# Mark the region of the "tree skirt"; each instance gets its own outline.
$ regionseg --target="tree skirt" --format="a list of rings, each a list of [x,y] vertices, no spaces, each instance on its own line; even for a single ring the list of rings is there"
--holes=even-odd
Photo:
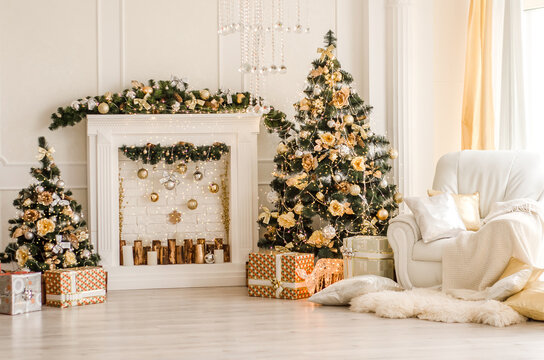
[[[368,313],[373,312],[380,317],[401,319],[413,317],[431,321],[453,323],[479,323],[498,327],[502,327],[525,322],[527,319],[505,304],[494,300],[476,301],[467,301],[454,298],[438,290],[424,289],[414,289],[401,292],[391,291],[376,292],[358,296],[352,300],[350,310],[355,312]]]

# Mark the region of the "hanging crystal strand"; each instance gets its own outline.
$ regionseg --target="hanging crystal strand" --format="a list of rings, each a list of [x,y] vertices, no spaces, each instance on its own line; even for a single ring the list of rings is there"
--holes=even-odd
[[[236,4],[236,0],[228,0],[229,8],[229,22],[230,32],[232,33],[236,31],[236,22],[235,18]]]
[[[284,73],[288,70],[285,64],[285,36],[284,11],[284,0],[278,0],[278,25],[279,23],[278,29],[280,37],[280,61],[281,59],[280,73]]]
[[[294,27],[294,31],[297,33],[301,33],[302,32],[301,15],[301,0],[297,0],[296,7],[296,23]]]
[[[218,19],[219,17],[218,24],[218,32],[219,34],[223,34],[224,24],[224,1],[226,0],[219,0],[219,12]]]
[[[271,37],[271,64],[268,70],[271,74],[275,74],[278,70],[275,59],[276,46],[275,41],[276,41],[275,32],[275,15],[276,17],[275,10],[275,4],[276,0],[272,0],[271,3],[271,25],[270,29]]]
[[[241,62],[240,71],[243,73],[247,73],[250,71],[251,67],[249,63],[249,25],[249,0],[240,0],[240,35],[241,57]]]
[[[304,11],[305,17],[305,22],[304,20],[305,25],[304,32],[308,33],[309,32],[310,32],[309,13],[310,9],[309,2],[309,0],[305,0],[305,13]]]

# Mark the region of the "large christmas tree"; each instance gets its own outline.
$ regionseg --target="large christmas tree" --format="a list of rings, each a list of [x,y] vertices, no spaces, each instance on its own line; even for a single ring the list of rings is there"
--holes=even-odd
[[[271,132],[277,133],[281,139],[274,159],[275,167],[271,184],[272,191],[266,197],[275,206],[275,210],[264,208],[259,217],[259,224],[267,228],[263,238],[259,240],[259,246],[265,248],[286,247],[294,251],[313,252],[319,257],[341,257],[340,249],[343,238],[359,234],[370,235],[380,235],[386,232],[389,219],[398,211],[398,203],[402,202],[402,195],[396,192],[396,186],[388,183],[386,176],[391,168],[390,161],[398,155],[384,136],[374,134],[370,129],[369,118],[371,107],[366,105],[350,85],[353,80],[351,75],[342,69],[334,54],[337,39],[330,30],[325,37],[325,48],[318,49],[320,57],[312,62],[313,68],[308,75],[304,98],[294,105],[296,110],[295,121],[291,121],[281,114],[271,114],[265,120],[265,124]]]
[[[45,138],[39,137],[38,159],[41,163],[41,168],[31,168],[31,175],[39,182],[20,191],[13,204],[18,211],[18,217],[9,220],[11,237],[16,240],[7,246],[4,253],[0,253],[0,261],[5,262],[17,261],[19,268],[27,268],[33,271],[40,271],[81,266],[92,266],[98,264],[99,256],[93,253],[93,247],[89,240],[88,232],[81,213],[81,206],[72,197],[71,191],[65,189],[64,181],[60,177],[60,169],[55,165],[53,157],[54,149],[47,145]]]

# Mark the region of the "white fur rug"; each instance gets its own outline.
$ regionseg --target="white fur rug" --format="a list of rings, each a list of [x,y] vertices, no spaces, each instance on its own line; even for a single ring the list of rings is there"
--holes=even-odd
[[[494,300],[476,301],[467,301],[454,298],[438,290],[424,289],[413,289],[405,291],[385,291],[366,294],[352,299],[350,310],[363,313],[375,312],[379,317],[400,319],[414,317],[425,320],[452,323],[478,323],[501,327],[507,326],[524,322],[525,318],[510,307],[500,302]]]

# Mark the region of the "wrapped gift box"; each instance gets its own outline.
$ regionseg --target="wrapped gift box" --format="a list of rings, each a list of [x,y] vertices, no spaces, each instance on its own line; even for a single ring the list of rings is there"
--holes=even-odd
[[[305,278],[312,272],[314,265],[314,258],[313,254],[307,254],[290,252],[286,253],[273,253],[269,254],[261,253],[249,253],[248,286],[249,296],[289,299],[293,300],[305,298],[310,296],[305,284]]]
[[[41,273],[37,272],[24,272],[0,273],[0,313],[13,315],[36,311],[41,311],[42,301]]]
[[[81,268],[59,269],[44,272],[46,292],[46,305],[65,308],[66,307],[102,303],[106,300],[106,274],[103,268],[99,267],[79,267]]]
[[[344,277],[349,278],[355,276],[368,274],[377,275],[394,279],[395,274],[394,269],[394,263],[393,252],[388,242],[387,237],[383,236],[355,236],[344,239],[342,251],[344,258]]]

